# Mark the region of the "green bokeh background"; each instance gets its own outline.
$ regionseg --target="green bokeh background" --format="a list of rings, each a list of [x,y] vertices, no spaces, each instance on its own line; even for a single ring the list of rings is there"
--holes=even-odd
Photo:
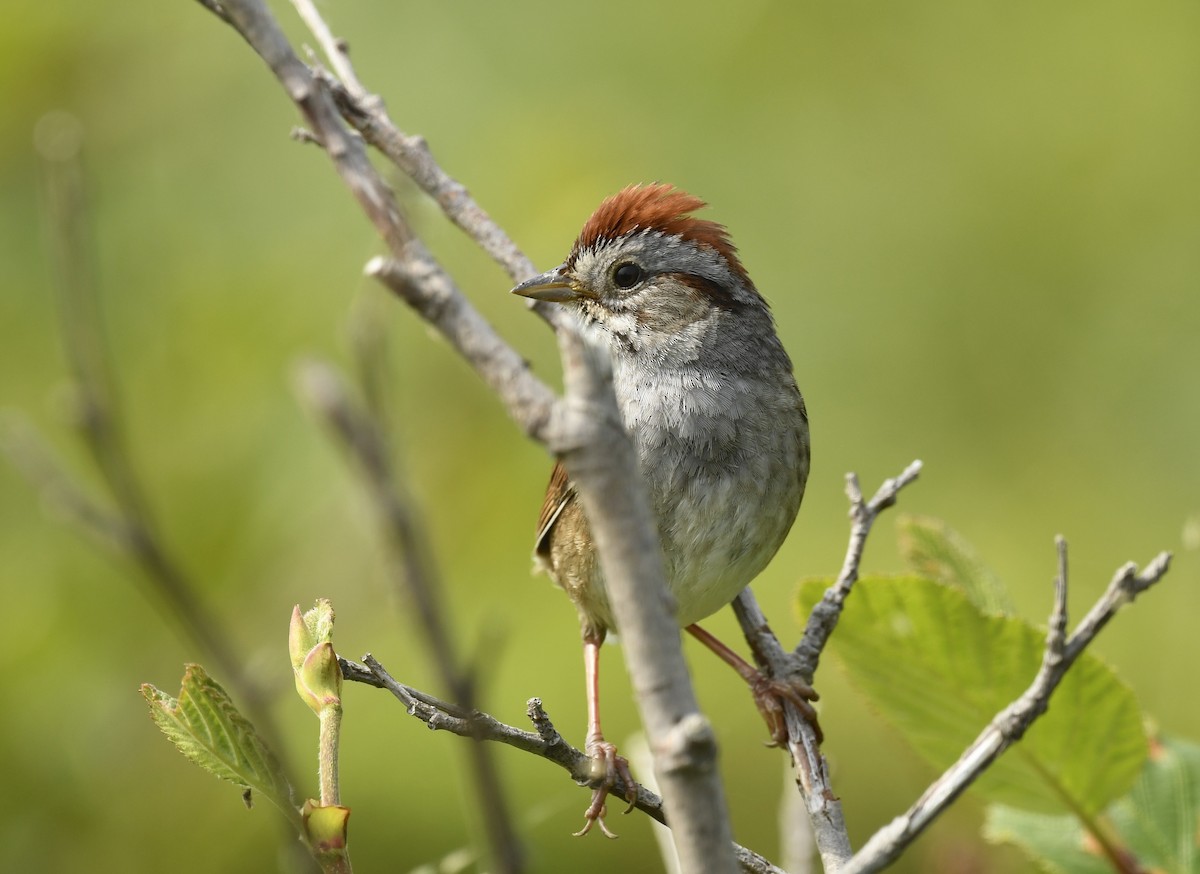
[[[775,313],[813,416],[814,469],[797,528],[755,589],[785,639],[799,636],[790,604],[798,578],[836,572],[846,542],[843,472],[856,469],[869,489],[919,456],[927,468],[902,507],[950,519],[1011,585],[1020,612],[1040,619],[1049,609],[1056,531],[1071,539],[1075,613],[1087,607],[1120,562],[1178,551],[1168,583],[1119,619],[1098,644],[1166,731],[1198,738],[1195,529],[1200,526],[1200,12],[1194,2],[961,4],[942,0],[894,3],[399,3],[327,1],[324,11],[353,47],[360,75],[544,268],[556,264],[599,199],[631,181],[666,179],[703,195],[730,230]],[[402,679],[436,691],[436,681],[387,576],[374,518],[337,452],[294,400],[287,373],[303,353],[348,362],[351,301],[383,294],[359,276],[379,244],[319,151],[286,139],[297,115],[257,57],[197,3],[11,2],[0,37],[0,405],[30,414],[88,483],[95,482],[63,419],[65,376],[42,229],[32,126],[48,109],[68,109],[83,121],[99,286],[136,456],[167,535],[250,662],[275,683],[291,761],[308,773],[315,753],[316,720],[292,695],[284,645],[290,606],[332,596],[342,652],[372,651]],[[183,662],[202,658],[143,594],[136,575],[54,520],[8,466],[0,466],[0,584],[3,590],[0,846],[11,870],[264,871],[276,866],[278,832],[266,806],[246,812],[233,789],[196,772],[156,733],[135,690],[143,680],[174,690]],[[544,578],[530,578],[528,548],[549,459],[516,432],[470,371],[398,305],[385,304],[399,436],[413,491],[425,508],[463,646],[481,662],[487,708],[519,724],[527,696],[541,695],[565,735],[582,741],[584,712],[574,611]],[[407,871],[473,844],[480,832],[465,787],[461,741],[428,732],[381,692],[348,687],[342,781],[359,869]],[[859,701],[831,660],[819,676],[829,757],[856,843],[909,803],[932,776]],[[497,755],[537,871],[655,870],[654,847],[645,818],[616,819],[620,842],[570,839],[587,798],[551,766],[503,749]],[[738,679],[688,642],[700,695],[716,722],[737,839],[773,857],[784,769]],[[558,369],[550,333],[507,294],[508,280],[415,194],[404,193],[414,222],[489,318],[551,380]],[[1023,860],[978,847],[979,808],[968,800],[920,841],[897,871],[1017,871]],[[606,653],[607,729],[619,741],[637,728],[617,650]],[[899,569],[888,523],[869,544],[869,569]],[[736,639],[732,617],[719,616],[710,628]],[[290,7],[276,7],[298,37]]]

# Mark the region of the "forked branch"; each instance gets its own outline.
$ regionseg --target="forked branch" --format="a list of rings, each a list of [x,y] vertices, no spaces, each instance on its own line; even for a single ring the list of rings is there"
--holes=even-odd
[[[451,340],[493,389],[522,428],[561,458],[576,485],[590,523],[625,644],[623,648],[671,817],[673,835],[682,865],[689,871],[731,872],[736,866],[713,745],[690,744],[689,755],[663,759],[682,729],[702,721],[682,655],[678,631],[670,611],[661,555],[645,489],[628,439],[620,425],[607,358],[563,317],[549,318],[557,326],[567,396],[557,401],[478,315],[404,223],[393,194],[367,158],[361,140],[346,130],[331,94],[330,75],[318,75],[300,60],[261,0],[221,0],[225,18],[263,58],[301,112],[314,138],[324,149],[386,244],[389,259],[373,262],[370,269]],[[333,45],[338,65],[349,64],[342,46]],[[306,16],[316,18],[315,9],[305,7]]]
[[[1159,554],[1141,571],[1131,562],[1119,568],[1106,590],[1069,637],[1064,638],[1067,619],[1067,573],[1065,540],[1057,539],[1059,554],[1059,571],[1055,581],[1055,596],[1040,670],[1026,691],[995,718],[966,749],[957,761],[932,783],[909,810],[878,831],[840,871],[844,874],[866,874],[880,870],[893,862],[908,845],[1010,746],[1022,737],[1035,720],[1045,712],[1052,694],[1081,653],[1120,609],[1163,578],[1169,567],[1171,556],[1165,552]]]
[[[442,730],[461,737],[504,744],[547,760],[566,770],[577,784],[586,785],[589,779],[590,760],[586,753],[567,742],[556,729],[539,698],[528,699],[526,712],[535,730],[531,732],[502,722],[491,715],[477,710],[467,710],[395,680],[372,655],[366,654],[361,663],[339,658],[345,679],[388,690],[405,708],[408,713],[435,730]],[[747,874],[786,874],[757,853],[735,843],[732,847],[740,869]],[[659,823],[667,824],[662,798],[639,784],[635,807]],[[614,788],[614,794],[623,796],[626,787],[620,782]]]
[[[845,559],[837,580],[814,610],[809,620],[803,637],[795,652],[786,651],[770,627],[751,590],[747,587],[734,602],[733,608],[757,662],[774,677],[783,679],[795,675],[808,684],[812,683],[819,657],[836,625],[847,596],[857,578],[868,535],[877,516],[895,503],[898,493],[919,476],[921,461],[914,461],[898,477],[886,480],[870,502],[865,503],[855,473],[847,474],[846,490],[850,503],[851,531]],[[835,871],[853,855],[840,803],[832,787],[827,763],[820,751],[813,727],[790,702],[783,701],[788,731],[788,748],[794,769],[795,781],[812,825],[816,847],[827,872]]]

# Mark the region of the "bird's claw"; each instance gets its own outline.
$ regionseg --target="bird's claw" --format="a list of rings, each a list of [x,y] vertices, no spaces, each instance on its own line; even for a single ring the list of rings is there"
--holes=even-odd
[[[627,760],[616,753],[616,746],[602,739],[587,742],[586,751],[591,759],[592,778],[599,781],[593,791],[592,800],[585,812],[585,825],[573,836],[585,836],[597,825],[606,837],[613,839],[619,837],[607,827],[605,820],[607,812],[606,800],[619,780],[626,788],[624,798],[628,803],[626,815],[634,809],[637,799],[637,785],[632,777]]]
[[[785,701],[794,705],[805,720],[812,728],[818,745],[823,741],[823,733],[818,720],[817,712],[810,702],[819,701],[819,695],[813,688],[798,677],[782,679],[772,678],[760,673],[758,679],[751,684],[751,690],[756,704],[766,723],[772,739],[768,746],[776,747],[787,745],[788,735],[784,706]]]

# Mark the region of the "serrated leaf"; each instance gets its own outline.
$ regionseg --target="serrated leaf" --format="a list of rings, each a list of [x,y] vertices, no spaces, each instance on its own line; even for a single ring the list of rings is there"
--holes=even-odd
[[[970,544],[941,519],[903,514],[897,520],[898,548],[904,561],[916,575],[941,582],[959,588],[984,612],[1008,615],[1013,613],[1012,605],[1002,581],[980,558]]]
[[[275,757],[258,735],[249,721],[241,715],[224,689],[206,673],[200,665],[190,664],[185,667],[179,698],[173,698],[150,684],[145,684],[140,688],[149,705],[152,719],[184,756],[215,776],[261,794],[273,803],[300,827],[299,812],[291,800],[291,789]]]
[[[1200,834],[1200,747],[1184,741],[1161,737],[1153,746],[1152,752],[1132,790],[1109,807],[1101,827],[1106,829],[1113,852],[1132,854],[1140,869],[1172,874],[1200,874]],[[1103,858],[1100,842],[1086,834],[1082,825],[1072,816],[1045,816],[992,804],[987,811],[983,835],[990,841],[1011,843],[1022,848],[1043,867],[1064,874],[1109,874],[1114,867]]]
[[[1153,868],[1185,874],[1200,874],[1200,746],[1183,740],[1164,737],[1152,744],[1150,757],[1137,783],[1129,794],[1110,809],[1110,816],[1115,828],[1137,855]]]
[[[1041,870],[1053,874],[1113,874],[1113,867],[1098,851],[1099,847],[1089,840],[1080,820],[1071,815],[1048,815],[1019,810],[999,804],[988,805],[983,832],[985,839],[992,843],[1007,843],[1021,848]]]
[[[1044,633],[1021,619],[983,614],[961,591],[928,579],[865,577],[857,582],[830,643],[853,681],[924,759],[940,770],[952,763],[997,713],[1018,697],[1035,677],[1041,663]],[[1139,708],[1131,690],[1099,659],[1085,652],[1067,674],[1051,700],[1049,711],[973,787],[988,799],[1037,812],[1098,811],[1128,789],[1136,777],[1147,751]],[[806,615],[828,584],[817,579],[802,586],[800,601]]]

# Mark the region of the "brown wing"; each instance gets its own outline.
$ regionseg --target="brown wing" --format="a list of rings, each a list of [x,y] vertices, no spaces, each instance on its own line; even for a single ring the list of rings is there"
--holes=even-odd
[[[569,479],[565,468],[561,462],[556,462],[552,472],[538,520],[534,554],[548,563],[550,555],[550,535],[555,523],[565,508],[576,499],[575,488]]]

